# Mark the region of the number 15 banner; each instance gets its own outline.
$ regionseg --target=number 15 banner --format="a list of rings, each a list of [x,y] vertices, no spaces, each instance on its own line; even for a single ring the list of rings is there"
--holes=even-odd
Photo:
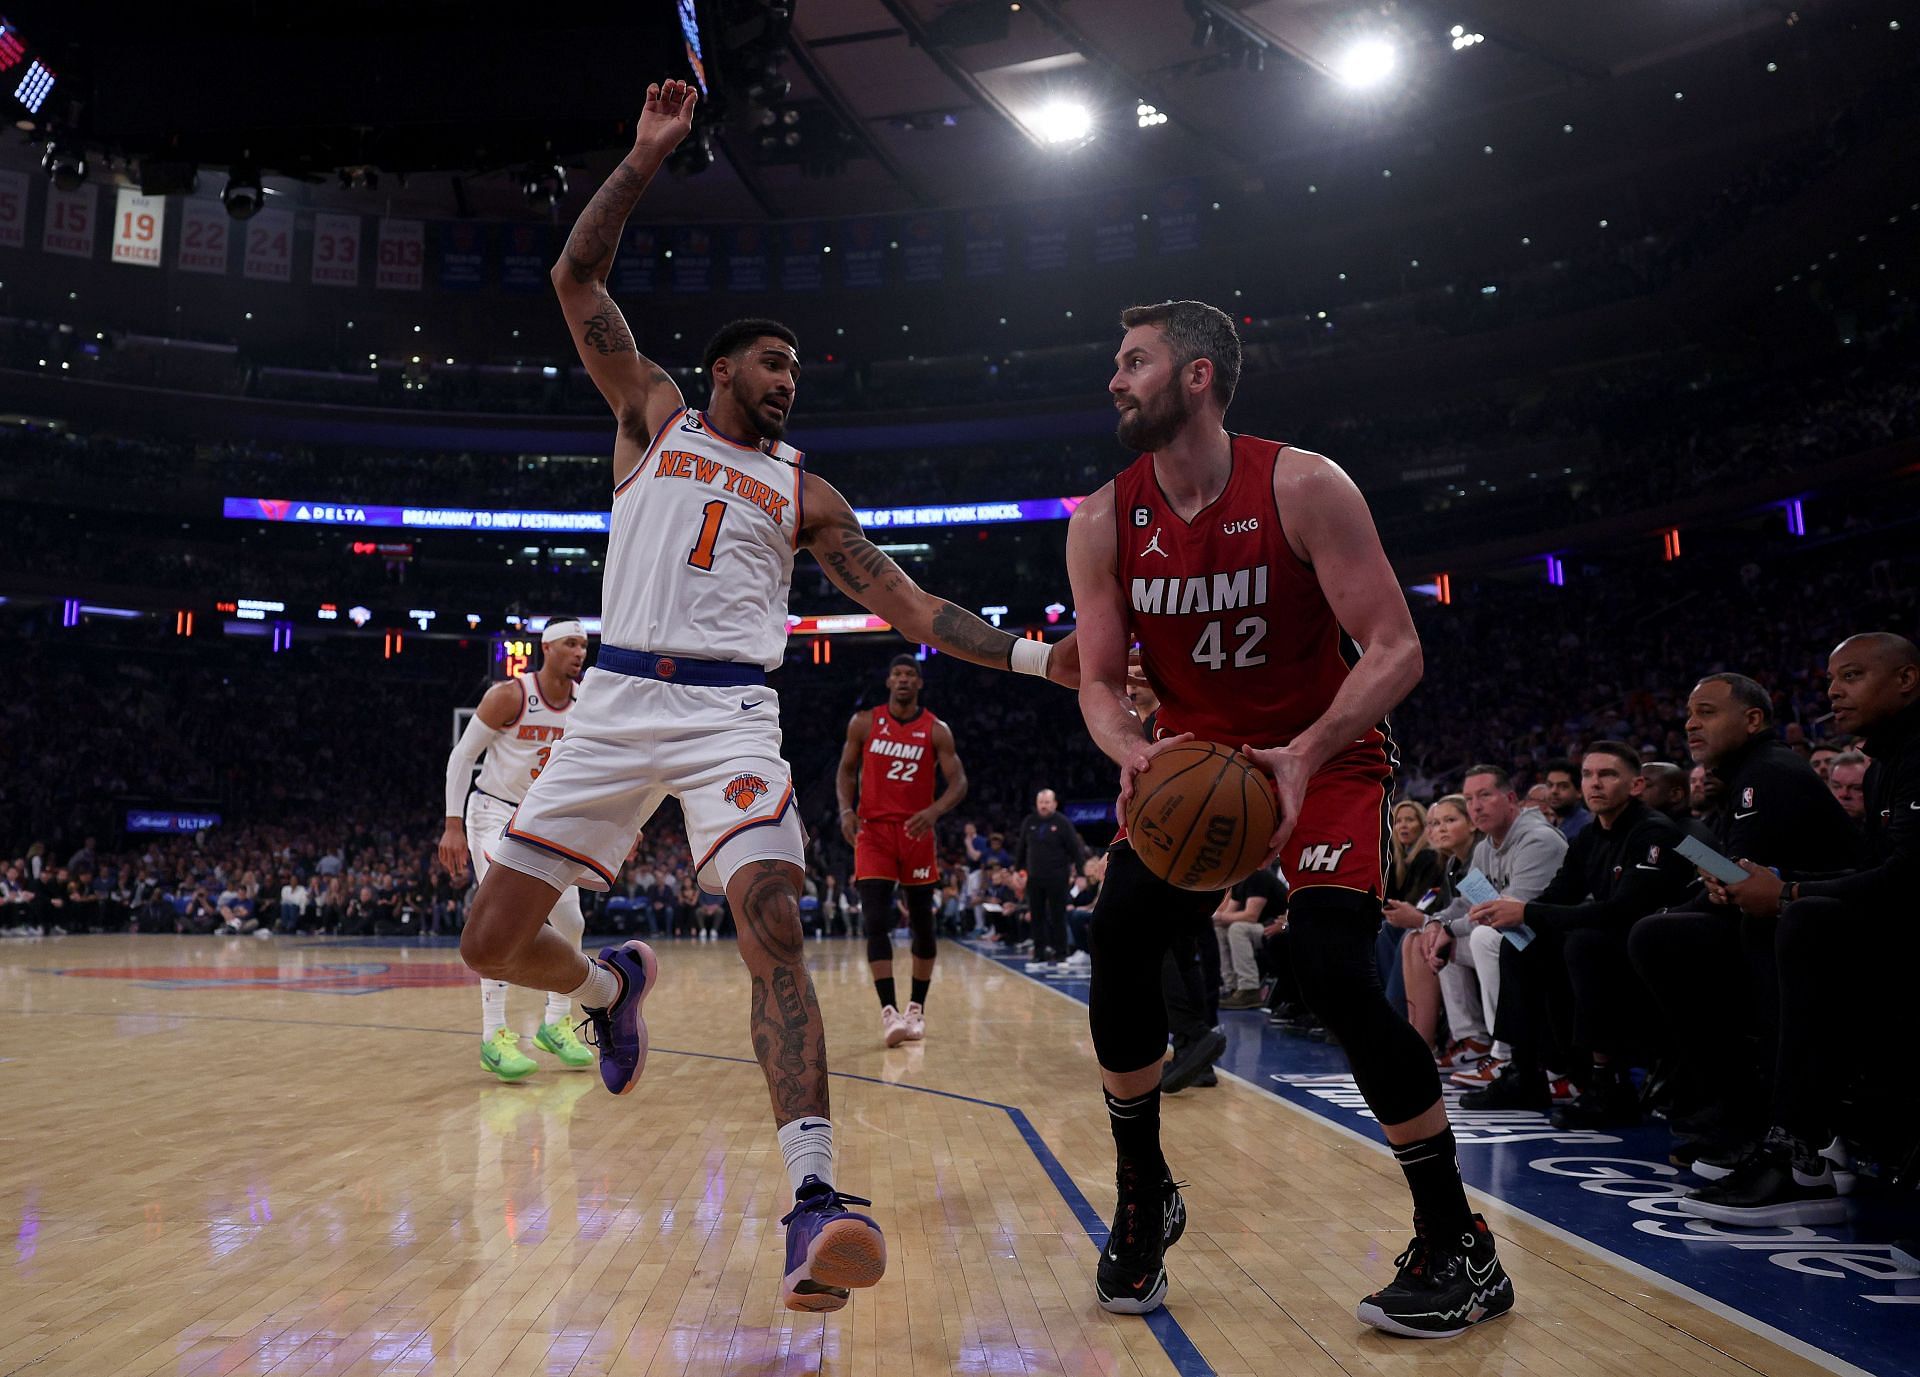
[[[422,221],[410,219],[383,219],[379,222],[376,279],[376,288],[383,289],[419,290],[423,287],[424,267],[424,225]]]
[[[162,197],[144,195],[130,188],[120,188],[118,194],[111,257],[113,262],[139,265],[157,268],[162,267],[162,245],[165,216],[165,203]]]

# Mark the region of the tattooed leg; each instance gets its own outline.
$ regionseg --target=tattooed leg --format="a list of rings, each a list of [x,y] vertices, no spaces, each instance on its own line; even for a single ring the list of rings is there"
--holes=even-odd
[[[752,990],[750,1024],[754,1051],[766,1077],[776,1126],[804,1116],[829,1117],[829,1100],[824,1028],[812,981],[805,965],[798,901],[804,873],[790,862],[768,860],[750,863],[734,874],[726,890],[737,921],[739,949],[749,969]]]

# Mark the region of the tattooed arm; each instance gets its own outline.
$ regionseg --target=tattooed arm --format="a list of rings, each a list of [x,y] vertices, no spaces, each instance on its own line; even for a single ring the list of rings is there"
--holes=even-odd
[[[830,580],[852,599],[887,621],[908,640],[932,645],[942,652],[997,669],[1009,669],[1017,637],[993,627],[953,603],[925,592],[887,555],[868,540],[846,499],[816,473],[804,473],[802,497],[805,518],[800,533],[800,544],[811,551]],[[1065,643],[1054,648],[1047,677],[1072,688],[1077,678],[1077,655],[1072,649],[1061,655]]]
[[[667,371],[638,353],[626,320],[606,289],[606,279],[628,216],[664,160],[689,132],[698,93],[683,81],[649,85],[644,111],[637,125],[634,146],[581,213],[550,276],[586,370],[615,413],[619,426],[615,458],[616,485],[639,463],[653,434],[684,403],[678,388]]]

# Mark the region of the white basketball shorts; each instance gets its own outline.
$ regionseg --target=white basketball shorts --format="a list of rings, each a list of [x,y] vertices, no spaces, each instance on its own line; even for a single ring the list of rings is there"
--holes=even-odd
[[[563,738],[506,827],[491,860],[542,879],[559,889],[575,883],[601,892],[610,889],[640,830],[668,795],[679,799],[701,886],[720,893],[734,872],[752,860],[779,859],[804,867],[804,837],[788,766],[781,757],[778,694],[765,686],[732,688],[685,685],[594,669],[590,671]]]

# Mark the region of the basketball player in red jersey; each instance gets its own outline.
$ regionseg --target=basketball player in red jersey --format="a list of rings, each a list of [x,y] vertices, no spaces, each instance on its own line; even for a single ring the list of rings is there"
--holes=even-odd
[[[933,897],[938,880],[935,823],[964,799],[968,785],[950,728],[918,702],[923,681],[915,657],[902,653],[889,662],[888,703],[856,713],[850,721],[837,779],[842,832],[855,848],[854,877],[862,908],[869,960],[882,1009],[882,1037],[887,1048],[925,1037],[924,1008],[936,955]],[[898,1007],[892,960],[892,902],[896,882],[904,889],[911,929],[912,995],[903,1013]],[[947,786],[935,798],[935,760]]]
[[[1067,557],[1079,621],[1082,711],[1093,739],[1120,767],[1121,815],[1134,789],[1152,784],[1155,757],[1170,744],[1196,738],[1244,749],[1274,778],[1281,818],[1271,844],[1289,886],[1289,945],[1306,999],[1347,1052],[1356,1082],[1393,1148],[1413,1194],[1415,1233],[1391,1284],[1360,1302],[1358,1318],[1391,1334],[1442,1338],[1511,1309],[1514,1295],[1485,1222],[1467,1205],[1434,1061],[1420,1038],[1385,1002],[1372,950],[1380,918],[1395,754],[1384,719],[1421,678],[1423,656],[1405,601],[1358,488],[1325,457],[1226,430],[1222,422],[1240,373],[1241,347],[1230,317],[1203,302],[1179,301],[1129,309],[1110,389],[1122,444],[1142,452],[1129,469],[1081,505],[1070,522]],[[1092,918],[1091,1026],[1118,1156],[1118,1209],[1097,1273],[1097,1297],[1108,1310],[1142,1314],[1159,1306],[1167,1287],[1163,1253],[1185,1227],[1185,1209],[1159,1146],[1159,1081],[1167,1034],[1158,984],[1172,916],[1210,911],[1219,896],[1182,891],[1153,876],[1121,838]],[[1151,745],[1126,693],[1130,640],[1160,707]]]

